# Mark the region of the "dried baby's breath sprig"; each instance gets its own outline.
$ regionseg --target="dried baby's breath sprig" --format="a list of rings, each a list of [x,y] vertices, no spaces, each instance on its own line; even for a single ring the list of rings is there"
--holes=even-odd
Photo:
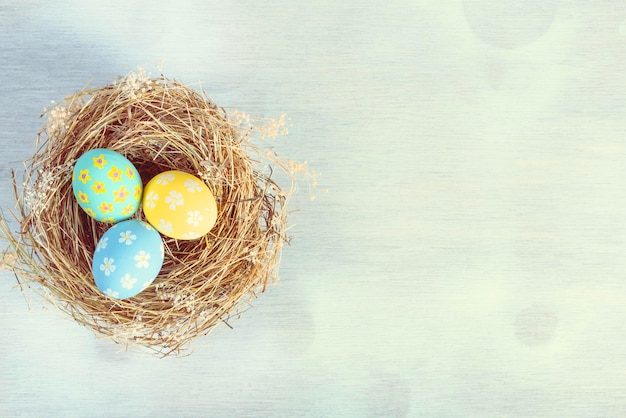
[[[63,103],[56,103],[55,101],[51,101],[52,107],[48,108],[44,108],[44,114],[47,118],[46,127],[49,136],[60,135],[70,128],[71,116],[84,105],[81,97],[74,97],[73,100],[67,100]]]
[[[277,118],[272,118],[264,124],[259,124],[257,128],[261,138],[269,137],[270,138],[275,138],[282,135],[287,135],[289,131],[286,125],[286,114],[282,114]]]
[[[236,109],[235,109],[230,112],[229,116],[232,120],[233,126],[245,135],[252,133],[259,135],[262,138],[275,138],[289,133],[287,125],[288,121],[286,114],[281,114],[276,118],[265,119],[258,117],[254,118],[247,114]]]
[[[37,180],[30,184],[26,182],[23,183],[23,194],[24,202],[34,216],[38,218],[42,211],[46,209],[51,202],[50,201],[58,191],[58,179],[66,181],[71,180],[71,174],[74,161],[68,161],[68,162],[55,166],[42,167],[37,169]]]
[[[0,219],[0,237],[9,243],[0,266],[14,272],[22,289],[31,290],[99,335],[110,338],[125,347],[146,348],[158,356],[178,354],[196,337],[210,333],[220,324],[230,325],[249,307],[249,302],[278,278],[278,268],[281,249],[288,240],[286,218],[288,197],[296,190],[295,174],[308,172],[304,166],[282,160],[249,141],[251,131],[266,137],[284,133],[286,118],[281,117],[256,130],[245,116],[231,118],[204,94],[163,76],[154,79],[140,69],[101,88],[85,89],[45,111],[46,122],[38,135],[37,151],[26,164],[22,182],[13,177],[18,229],[13,231],[4,213]],[[110,299],[97,289],[91,274],[91,261],[95,246],[108,227],[88,217],[78,206],[71,189],[71,168],[80,155],[92,148],[107,148],[123,154],[133,162],[145,183],[159,172],[175,169],[198,175],[215,194],[218,205],[217,224],[208,235],[196,241],[182,241],[166,238],[165,262],[155,282],[139,295],[125,300]],[[285,172],[291,184],[286,188],[279,186],[264,167],[274,167]],[[145,219],[140,210],[134,217]]]
[[[132,71],[124,77],[121,77],[113,82],[113,85],[117,87],[119,96],[133,100],[136,99],[140,99],[153,89],[159,82],[159,80],[151,79],[149,74],[142,68],[138,68],[137,71]]]

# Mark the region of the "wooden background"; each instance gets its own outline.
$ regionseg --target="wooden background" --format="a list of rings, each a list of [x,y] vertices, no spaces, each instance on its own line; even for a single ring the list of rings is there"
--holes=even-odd
[[[140,65],[155,75],[162,59],[165,74],[189,84],[200,82],[218,104],[265,117],[290,116],[290,134],[270,143],[280,155],[308,162],[319,174],[320,191],[310,203],[306,186],[292,203],[293,244],[284,250],[280,282],[265,293],[233,328],[194,342],[191,356],[159,360],[143,354],[122,352],[33,298],[31,313],[11,274],[0,274],[0,416],[186,417],[209,416],[240,417],[610,417],[626,416],[626,192],[625,89],[626,9],[621,1],[545,0],[227,1],[0,1],[0,205],[11,208],[9,170],[32,154],[42,108],[91,82],[96,87]]]

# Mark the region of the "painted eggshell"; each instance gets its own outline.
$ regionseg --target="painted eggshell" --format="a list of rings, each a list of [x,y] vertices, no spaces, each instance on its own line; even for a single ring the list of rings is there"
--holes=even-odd
[[[90,216],[99,221],[113,223],[130,218],[137,210],[141,201],[142,185],[140,176],[136,168],[126,157],[112,150],[98,148],[86,152],[76,161],[73,172],[72,186],[74,194],[81,208]]]
[[[152,178],[145,187],[143,197],[143,211],[146,218],[156,229],[164,235],[177,239],[184,239],[188,240],[200,238],[211,230],[217,220],[217,208],[215,199],[212,193],[203,181],[188,173],[174,170],[161,173]]]
[[[92,272],[97,286],[101,292],[112,298],[119,299],[124,299],[132,297],[138,294],[152,283],[157,276],[162,266],[164,258],[164,248],[162,239],[159,233],[147,223],[139,220],[126,220],[115,225],[105,232],[97,244],[92,263]]]

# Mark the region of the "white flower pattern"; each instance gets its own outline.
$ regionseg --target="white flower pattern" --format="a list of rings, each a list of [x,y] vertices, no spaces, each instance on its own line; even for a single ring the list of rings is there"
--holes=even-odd
[[[96,252],[99,252],[107,247],[108,243],[108,237],[103,237],[98,243],[96,247]]]
[[[165,219],[160,219],[159,222],[158,229],[162,232],[166,234],[172,232],[173,228],[171,223],[164,220]]]
[[[166,185],[170,183],[170,182],[174,180],[175,176],[173,173],[161,173],[156,180],[156,184],[162,185]]]
[[[148,280],[144,282],[142,288],[142,289],[146,289],[152,282],[151,280]]]
[[[142,250],[139,253],[134,256],[134,260],[137,261],[136,266],[138,268],[148,268],[149,264],[150,254]]]
[[[126,273],[121,279],[120,281],[122,285],[123,288],[128,289],[132,289],[137,281],[137,279],[133,277],[128,273]]]
[[[175,190],[172,190],[169,194],[165,199],[165,203],[169,204],[169,208],[174,211],[175,211],[177,206],[180,206],[184,204],[183,194]]]
[[[104,263],[100,265],[100,271],[104,271],[105,276],[110,276],[116,269],[113,258],[104,257],[103,262]]]
[[[184,187],[191,193],[203,191],[198,181],[191,179],[189,179],[184,182]]]
[[[185,239],[190,240],[188,239],[193,239],[199,236],[199,233],[198,233],[194,231],[189,231],[191,232],[187,232],[183,234],[182,233],[182,238]]]
[[[158,194],[153,192],[154,191],[151,191],[145,196],[144,201],[144,205],[148,208],[153,208],[157,205],[155,203],[158,199]]]
[[[199,226],[200,222],[204,219],[200,211],[196,210],[197,211],[191,211],[187,212],[188,217],[187,220],[187,224],[191,225],[195,227]]]
[[[107,288],[105,292],[107,296],[115,298],[118,298],[119,296],[119,292],[117,291],[115,291],[109,288]]]
[[[132,244],[135,239],[136,241],[137,237],[137,236],[133,234],[131,230],[127,230],[127,231],[120,233],[120,237],[118,240],[119,243],[124,243],[128,246]]]

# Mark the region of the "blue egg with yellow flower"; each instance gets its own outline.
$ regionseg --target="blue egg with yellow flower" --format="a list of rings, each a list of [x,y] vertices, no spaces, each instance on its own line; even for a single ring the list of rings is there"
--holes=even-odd
[[[125,157],[121,154],[111,150],[102,148],[98,148],[87,151],[79,157],[74,166],[72,181],[73,192],[80,207],[91,217],[101,222],[114,223],[130,218],[137,210],[140,204],[143,190],[141,178],[135,166]]]

